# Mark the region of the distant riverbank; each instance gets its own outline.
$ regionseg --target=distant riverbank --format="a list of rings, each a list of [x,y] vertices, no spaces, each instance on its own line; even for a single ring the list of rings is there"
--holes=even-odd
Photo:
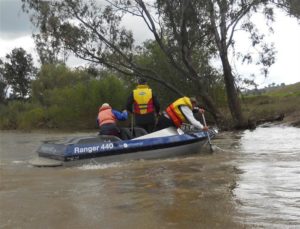
[[[292,126],[300,128],[300,111],[296,111],[292,113],[285,116],[285,118],[279,123],[284,124],[290,126]]]

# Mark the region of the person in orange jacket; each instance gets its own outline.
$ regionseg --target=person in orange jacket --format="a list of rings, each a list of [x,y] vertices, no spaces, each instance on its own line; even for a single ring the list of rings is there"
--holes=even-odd
[[[127,120],[128,116],[128,114],[126,110],[122,112],[112,109],[112,107],[107,103],[103,103],[101,107],[100,106],[99,111],[97,119],[97,123],[100,129],[99,134],[104,135],[113,135],[119,137],[120,137],[120,130],[117,125],[117,121],[123,121]]]
[[[183,97],[178,99],[168,106],[166,109],[159,118],[156,130],[160,130],[169,127],[173,126],[174,127],[179,128],[183,125],[182,124],[186,123],[190,124],[198,129],[204,130],[207,131],[208,127],[203,125],[194,117],[194,113],[197,112],[204,113],[204,109],[203,109],[196,107],[197,103],[197,102],[196,98],[192,97],[191,98],[187,97]]]

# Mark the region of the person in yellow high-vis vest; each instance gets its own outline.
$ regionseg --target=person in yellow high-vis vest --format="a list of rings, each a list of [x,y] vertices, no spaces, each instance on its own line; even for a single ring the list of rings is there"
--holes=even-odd
[[[169,127],[174,126],[172,127],[180,128],[182,124],[186,123],[190,124],[199,129],[204,130],[208,130],[208,126],[204,126],[194,117],[194,113],[197,112],[204,113],[204,109],[198,108],[196,108],[197,102],[196,98],[192,97],[191,98],[187,97],[183,97],[178,99],[169,105],[159,118],[156,130],[160,130]]]
[[[140,127],[144,129],[149,133],[153,131],[155,126],[156,120],[156,116],[159,114],[160,110],[160,105],[158,100],[154,94],[153,94],[152,90],[148,85],[146,80],[144,79],[140,79],[137,86],[130,95],[127,101],[126,108],[129,111],[134,114],[135,120],[135,127]]]

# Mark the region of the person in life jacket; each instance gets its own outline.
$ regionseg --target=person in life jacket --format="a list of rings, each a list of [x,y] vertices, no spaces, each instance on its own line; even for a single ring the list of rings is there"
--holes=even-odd
[[[117,121],[123,121],[127,120],[128,116],[128,114],[126,110],[122,112],[112,109],[112,107],[107,103],[103,103],[101,107],[100,106],[99,111],[97,119],[97,123],[100,129],[99,134],[104,135],[113,135],[119,137],[120,137],[120,130],[117,126]]]
[[[158,100],[154,94],[153,93],[151,88],[147,85],[147,81],[144,79],[139,79],[137,87],[133,91],[128,98],[126,106],[126,109],[131,112],[134,116],[135,120],[135,125],[136,127],[140,127],[144,129],[149,133],[153,131],[155,126],[156,120],[156,115],[157,117],[160,111],[160,105]]]
[[[198,112],[203,113],[204,113],[204,109],[196,107],[197,103],[197,99],[193,97],[189,98],[187,97],[183,97],[178,99],[168,106],[161,116],[159,120],[157,125],[156,130],[160,130],[169,127],[174,126],[172,127],[180,128],[182,124],[187,123],[192,125],[198,129],[204,130],[207,131],[209,127],[203,125],[194,117],[194,113]]]

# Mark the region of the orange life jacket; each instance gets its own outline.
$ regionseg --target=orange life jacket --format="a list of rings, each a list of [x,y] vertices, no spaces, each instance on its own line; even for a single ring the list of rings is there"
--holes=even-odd
[[[99,122],[99,126],[103,126],[101,125],[111,123],[116,123],[116,118],[112,112],[112,108],[109,106],[103,106],[105,107],[100,107],[99,109],[98,118]]]
[[[136,89],[133,91],[134,107],[134,113],[139,114],[146,114],[154,111],[154,106],[152,96],[152,90],[146,85],[138,85]]]
[[[187,97],[183,97],[179,99],[178,99],[166,108],[166,112],[175,125],[176,127],[180,127],[183,122],[187,122],[187,121],[184,115],[179,108],[181,107],[179,106],[186,106],[190,107],[191,110],[192,108],[192,104],[189,98]]]

